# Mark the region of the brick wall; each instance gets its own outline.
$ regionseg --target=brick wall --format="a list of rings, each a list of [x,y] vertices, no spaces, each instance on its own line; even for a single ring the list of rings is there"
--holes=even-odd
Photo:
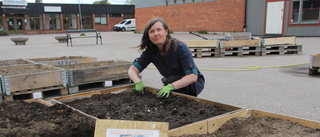
[[[209,32],[239,32],[243,31],[244,22],[245,18],[245,0],[220,0],[216,1],[193,3],[164,6],[142,8],[135,8],[136,30],[139,31],[143,31],[146,24],[151,18],[159,17],[165,20],[168,24],[171,31],[178,32],[183,32],[194,31],[205,30]]]

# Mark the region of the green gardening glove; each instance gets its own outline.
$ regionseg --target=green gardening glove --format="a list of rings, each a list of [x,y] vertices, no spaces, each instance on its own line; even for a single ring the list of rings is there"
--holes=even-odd
[[[168,98],[172,90],[175,90],[175,88],[170,84],[167,85],[161,88],[161,90],[159,90],[157,95],[155,96],[158,98],[164,98],[162,97]]]
[[[144,85],[142,81],[139,81],[135,83],[135,90],[143,94],[144,94],[146,86]]]

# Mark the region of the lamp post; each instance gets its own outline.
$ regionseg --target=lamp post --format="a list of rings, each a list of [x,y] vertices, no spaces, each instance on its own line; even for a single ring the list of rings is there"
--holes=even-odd
[[[81,31],[83,29],[82,22],[81,11],[80,0],[78,0],[79,5],[79,9],[80,21]]]

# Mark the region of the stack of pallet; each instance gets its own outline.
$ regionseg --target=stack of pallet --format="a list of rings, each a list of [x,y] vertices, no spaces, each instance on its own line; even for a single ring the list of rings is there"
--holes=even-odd
[[[245,32],[242,33],[235,33],[225,34],[225,38],[221,38],[214,40],[189,41],[184,41],[190,49],[194,57],[216,57],[235,56],[239,56],[252,55],[256,56],[273,55],[296,54],[302,54],[302,45],[295,45],[295,37],[290,37],[268,38],[263,38],[254,39],[251,37],[251,33]]]
[[[30,99],[35,98],[47,98],[57,96],[66,95],[79,92],[79,87],[84,86],[87,91],[94,88],[101,88],[110,87],[117,84],[127,84],[131,83],[130,79],[127,72],[131,64],[130,62],[112,61],[101,61],[97,62],[96,58],[80,56],[70,56],[68,57],[40,58],[28,59],[6,60],[0,61],[0,101],[5,100]]]
[[[302,45],[296,45],[295,42],[295,37],[281,37],[277,38],[264,38],[262,42],[262,52],[261,50],[262,55],[272,55],[277,54],[275,55],[293,54],[301,54],[302,52]]]

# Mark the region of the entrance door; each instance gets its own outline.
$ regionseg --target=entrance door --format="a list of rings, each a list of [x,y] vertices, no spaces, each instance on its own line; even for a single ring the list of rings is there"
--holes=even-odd
[[[284,5],[284,1],[280,1],[276,2],[267,2],[267,6],[266,23],[266,27],[265,34],[282,34],[283,20]]]
[[[24,25],[23,18],[21,17],[9,17],[7,18],[8,32],[10,34],[20,34],[24,33]]]

